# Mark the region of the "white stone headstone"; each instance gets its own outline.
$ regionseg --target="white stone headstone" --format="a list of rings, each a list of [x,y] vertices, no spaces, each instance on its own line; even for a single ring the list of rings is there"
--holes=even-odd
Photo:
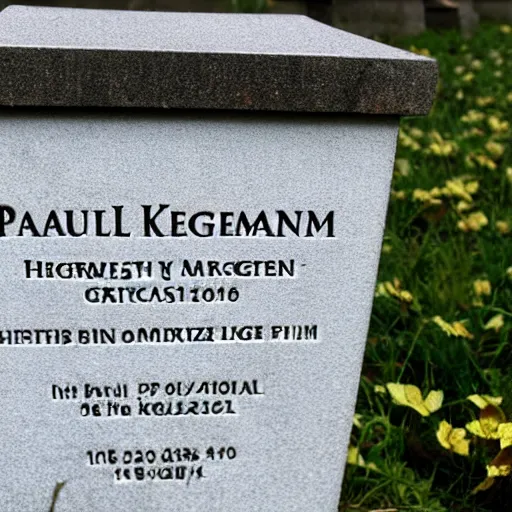
[[[375,284],[400,115],[426,114],[431,104],[436,84],[436,62],[333,29],[300,16],[168,14],[16,7],[0,14],[0,301],[0,431],[3,438],[0,501],[7,512],[47,511],[58,490],[55,512],[169,512],[334,512],[337,508]]]

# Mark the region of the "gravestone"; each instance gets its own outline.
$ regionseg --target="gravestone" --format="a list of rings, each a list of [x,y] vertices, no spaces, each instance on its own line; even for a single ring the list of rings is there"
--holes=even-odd
[[[3,479],[0,484],[1,507],[9,512],[48,511],[53,499],[55,512],[98,511],[333,512],[337,509],[377,271],[400,116],[427,114],[433,99],[437,74],[435,61],[336,30],[301,16],[117,12],[12,6],[0,14],[0,179],[2,184],[0,207],[0,384]]]
[[[445,30],[446,29],[458,29],[465,35],[469,36],[478,28],[480,17],[475,9],[473,0],[425,0],[425,8],[426,24],[428,28]]]
[[[474,8],[483,20],[489,20],[501,22],[512,22],[512,0],[474,0]]]
[[[388,0],[384,2],[380,0],[359,0],[355,2],[351,0],[333,0],[333,21],[335,25],[347,30],[364,36],[387,35],[417,35],[425,30],[425,11],[423,0]]]

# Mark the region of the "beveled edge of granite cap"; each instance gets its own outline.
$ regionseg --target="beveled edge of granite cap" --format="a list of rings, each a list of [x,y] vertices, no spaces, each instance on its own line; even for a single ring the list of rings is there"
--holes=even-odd
[[[435,94],[438,73],[436,61],[339,30],[299,15],[265,15],[147,12],[11,6],[0,13],[0,106],[84,107],[120,107],[198,109],[216,109],[402,115],[424,115],[430,110]]]

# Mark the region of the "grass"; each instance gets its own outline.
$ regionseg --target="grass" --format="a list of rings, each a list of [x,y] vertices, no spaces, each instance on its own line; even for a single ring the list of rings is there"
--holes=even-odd
[[[402,511],[512,511],[512,452],[506,439],[498,439],[498,424],[512,422],[512,165],[508,119],[512,122],[512,30],[508,26],[483,25],[471,39],[464,40],[457,32],[430,33],[393,43],[438,58],[441,78],[436,103],[428,118],[403,119],[379,276],[357,406],[357,420],[351,436],[351,449],[339,511],[397,510]],[[395,404],[387,387],[390,382],[417,386],[425,397],[431,390],[441,390],[444,395],[441,408],[438,403],[422,415],[411,406]],[[461,429],[442,446],[436,435],[442,421]],[[503,398],[502,403],[480,408],[466,398],[474,394]],[[473,493],[474,488],[486,479],[488,472],[502,475],[486,481],[491,488]],[[474,419],[483,430],[478,436],[465,427]]]
[[[53,491],[52,499],[52,503],[51,503],[49,512],[56,512],[56,506],[60,493],[65,485],[67,483],[65,482],[58,482],[55,487]]]

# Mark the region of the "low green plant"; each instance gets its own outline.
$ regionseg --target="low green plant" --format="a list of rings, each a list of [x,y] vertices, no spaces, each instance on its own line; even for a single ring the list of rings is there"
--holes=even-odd
[[[67,482],[58,482],[55,486],[52,496],[52,501],[50,507],[49,512],[57,512],[56,510],[56,506],[60,493],[64,487],[66,483]]]
[[[390,43],[439,60],[440,76],[437,99],[429,117],[402,119],[396,163],[378,281],[353,430],[340,510],[440,511],[483,512],[512,510],[512,286],[512,164],[510,143],[512,111],[512,28],[508,25],[483,25],[471,39],[464,39],[455,30],[441,33],[427,32],[417,37]]]

